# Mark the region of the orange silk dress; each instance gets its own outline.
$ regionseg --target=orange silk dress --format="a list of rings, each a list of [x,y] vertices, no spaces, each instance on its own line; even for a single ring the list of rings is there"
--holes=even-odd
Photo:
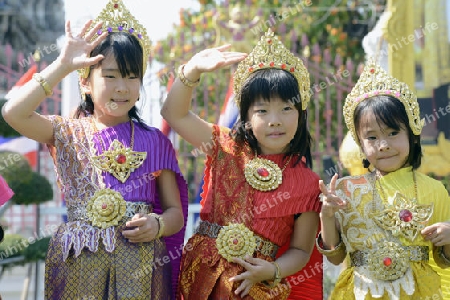
[[[200,217],[202,221],[206,221],[223,226],[233,223],[242,223],[255,234],[279,246],[284,245],[289,240],[294,228],[294,215],[310,211],[320,212],[321,205],[318,198],[319,192],[318,183],[319,177],[301,161],[295,165],[298,157],[294,156],[283,172],[283,182],[277,189],[267,192],[263,192],[253,189],[246,181],[244,175],[244,165],[255,156],[248,145],[240,146],[229,136],[229,130],[215,125],[213,131],[213,154],[207,157],[202,196]],[[244,268],[235,263],[229,262],[219,254],[216,245],[216,239],[200,234],[194,234],[185,246],[182,261],[178,294],[178,298],[187,300],[218,299],[242,299],[233,293],[241,282],[230,283],[228,279],[243,272]],[[254,285],[245,299],[287,299],[290,291],[289,284],[285,280],[276,287],[271,289],[261,284]],[[288,159],[282,154],[259,156],[274,161],[281,169]],[[272,261],[272,257],[255,252],[253,256]],[[316,231],[317,227],[310,229]]]

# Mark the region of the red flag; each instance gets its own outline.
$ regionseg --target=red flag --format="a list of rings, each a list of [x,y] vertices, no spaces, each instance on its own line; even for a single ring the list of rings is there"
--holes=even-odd
[[[29,70],[21,77],[11,89],[5,96],[5,99],[11,99],[18,90],[24,85],[32,78],[33,74],[37,72],[37,65],[35,64],[33,64]]]
[[[22,136],[19,137],[4,139],[0,139],[0,150],[7,151],[11,151],[18,152],[26,157],[33,169],[37,166],[37,157],[38,143],[35,141]],[[30,67],[30,68],[16,83],[7,94],[4,99],[11,99],[18,90],[29,81],[32,79],[33,74],[37,72],[37,65],[35,64]]]

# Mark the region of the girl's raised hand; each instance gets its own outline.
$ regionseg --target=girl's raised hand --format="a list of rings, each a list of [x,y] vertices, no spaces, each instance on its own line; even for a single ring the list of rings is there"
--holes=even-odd
[[[327,217],[329,218],[334,217],[335,213],[340,209],[346,208],[347,203],[335,194],[336,186],[336,182],[338,178],[338,174],[335,174],[332,178],[330,184],[330,189],[327,188],[323,181],[324,180],[319,180],[319,187],[322,193],[320,197],[322,202],[321,217]]]
[[[96,35],[98,30],[102,27],[102,23],[96,24],[92,29],[87,32],[93,21],[91,20],[85,24],[80,33],[74,36],[71,29],[70,21],[67,21],[65,26],[66,40],[65,44],[62,49],[59,58],[63,66],[67,68],[71,71],[94,65],[104,58],[103,55],[98,55],[94,57],[90,57],[90,53],[95,46],[99,44],[102,40],[106,38],[108,32],[106,31],[92,40],[92,38]]]
[[[216,48],[206,49],[198,53],[192,57],[189,61],[186,66],[200,73],[213,71],[239,62],[247,57],[247,53],[237,52],[231,52],[227,51],[232,45],[224,45]]]

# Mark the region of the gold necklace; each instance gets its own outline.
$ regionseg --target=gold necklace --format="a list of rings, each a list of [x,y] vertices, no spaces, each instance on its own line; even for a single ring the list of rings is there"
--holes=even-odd
[[[378,183],[380,192],[381,192],[380,196],[385,203],[387,203],[387,199],[388,200],[385,193],[380,180],[378,179],[382,178],[375,172],[375,188],[378,181]],[[416,175],[414,170],[412,170],[413,182],[414,182],[415,200],[418,201],[418,193],[417,184]],[[411,218],[410,212],[406,212],[406,210],[404,213],[405,217],[403,218],[407,219]],[[375,205],[373,201],[373,210],[375,210],[374,205]]]
[[[255,158],[246,163],[244,170],[245,178],[248,183],[255,189],[262,191],[266,191],[275,190],[282,182],[282,174],[291,160],[292,156],[292,153],[281,170],[278,165],[272,161],[267,159],[257,157],[257,153],[255,153]]]
[[[132,172],[143,164],[147,156],[147,152],[139,152],[133,151],[134,143],[134,122],[130,119],[131,135],[130,147],[125,147],[121,142],[116,139],[112,142],[108,150],[107,151],[103,141],[100,135],[98,137],[100,141],[102,152],[100,155],[92,156],[92,161],[93,165],[103,171],[109,172],[117,179],[123,183],[127,180]],[[93,120],[95,130],[98,131],[96,125],[95,120]]]
[[[393,236],[401,236],[410,240],[413,241],[419,232],[425,227],[427,222],[433,214],[433,204],[426,205],[418,204],[418,191],[415,171],[412,169],[415,193],[415,198],[409,199],[397,191],[394,196],[393,201],[391,205],[387,204],[387,207],[381,211],[377,212],[375,209],[375,196],[377,192],[377,188],[376,184],[379,178],[376,173],[374,174],[375,180],[373,187],[372,214],[373,219],[380,228],[390,231]],[[388,203],[388,200],[380,181],[379,183],[380,189],[380,197],[383,202]]]

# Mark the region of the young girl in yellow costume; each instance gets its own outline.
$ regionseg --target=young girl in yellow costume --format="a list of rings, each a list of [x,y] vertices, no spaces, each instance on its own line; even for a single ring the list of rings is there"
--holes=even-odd
[[[70,23],[66,24],[66,42],[58,58],[21,89],[17,96],[6,103],[3,109],[4,119],[20,133],[39,142],[47,144],[54,161],[60,186],[65,195],[68,213],[68,222],[60,225],[51,240],[46,260],[45,285],[45,299],[59,300],[92,299],[173,299],[179,270],[179,261],[173,258],[183,245],[184,225],[187,209],[187,186],[179,170],[174,150],[170,142],[158,129],[149,127],[142,122],[137,113],[136,103],[139,99],[142,82],[149,56],[150,41],[146,35],[146,31],[128,11],[121,0],[110,0],[95,22],[87,22],[80,33],[72,33]],[[85,96],[78,109],[75,118],[39,115],[35,110],[46,97],[52,93],[52,87],[76,69],[80,70],[80,83]]]
[[[179,69],[179,77],[172,87],[162,110],[162,114],[174,130],[190,143],[207,153],[205,176],[202,197],[201,222],[194,236],[190,238],[183,254],[178,298],[199,300],[214,299],[287,299],[290,289],[289,284],[281,279],[302,269],[308,261],[313,248],[319,219],[320,203],[318,197],[320,192],[317,186],[318,176],[308,167],[311,163],[310,138],[306,123],[306,109],[309,98],[309,75],[301,60],[290,53],[269,29],[248,56],[243,53],[227,52],[228,46],[201,51]],[[231,131],[205,121],[189,111],[193,88],[199,81],[201,73],[212,71],[235,63],[241,61],[234,76],[235,99],[240,110],[240,118]],[[276,250],[291,238],[288,250],[275,260]]]
[[[350,266],[340,274],[330,299],[442,299],[440,278],[427,263],[431,254],[439,266],[444,268],[450,266],[450,222],[450,201],[447,191],[441,183],[415,170],[420,166],[422,154],[420,140],[422,125],[419,115],[419,108],[416,97],[405,84],[388,75],[381,67],[370,61],[365,67],[360,79],[346,99],[344,107],[345,122],[353,137],[360,146],[365,157],[364,161],[365,167],[371,167],[372,172],[359,176],[345,177],[337,181],[337,174],[333,177],[328,189],[320,180],[323,204],[321,214],[322,231],[317,240],[317,246],[322,253],[326,255],[329,261],[337,265],[349,254]]]

